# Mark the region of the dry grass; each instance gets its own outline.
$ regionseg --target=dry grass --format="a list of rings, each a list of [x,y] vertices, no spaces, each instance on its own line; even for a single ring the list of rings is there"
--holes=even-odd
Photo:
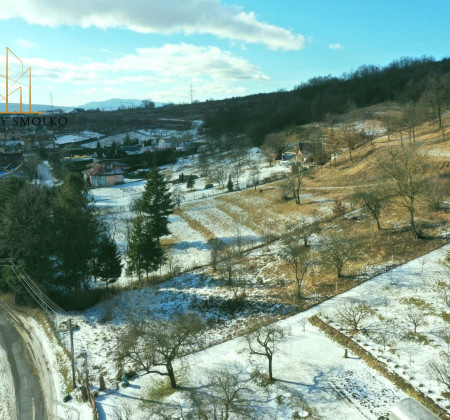
[[[384,204],[380,218],[382,230],[378,232],[374,219],[363,214],[354,219],[347,216],[333,217],[332,211],[334,200],[340,200],[349,212],[356,204],[351,201],[356,188],[366,185],[384,183],[379,162],[386,149],[400,144],[399,136],[391,136],[390,141],[385,137],[375,139],[373,145],[366,143],[353,151],[353,161],[350,160],[348,152],[342,151],[337,161],[319,168],[314,168],[304,179],[302,204],[298,205],[292,200],[283,200],[282,181],[273,182],[260,187],[217,196],[209,201],[190,203],[184,208],[193,210],[201,204],[213,202],[213,206],[232,219],[214,221],[218,227],[223,227],[233,219],[239,218],[241,223],[263,237],[268,233],[280,237],[285,233],[287,227],[307,221],[321,219],[320,234],[322,238],[340,232],[358,242],[359,246],[353,260],[344,267],[344,278],[338,280],[338,293],[343,292],[357,283],[356,276],[365,273],[371,267],[377,267],[378,272],[392,263],[399,264],[427,253],[448,242],[448,238],[442,238],[442,233],[447,230],[450,222],[450,212],[445,210],[433,211],[429,209],[426,195],[419,196],[417,203],[417,220],[429,222],[425,232],[432,240],[412,240],[412,233],[408,229],[408,215],[405,208],[401,207],[399,200],[392,200]],[[292,273],[275,252],[247,253],[245,263],[253,267],[253,276],[265,298],[291,304],[296,288]],[[441,132],[427,123],[416,128],[416,141],[432,163],[433,176],[440,176],[449,200],[450,184],[450,158],[448,154],[450,147],[450,130],[443,142]],[[308,274],[304,284],[304,291],[308,296],[318,291],[323,295],[335,295],[336,270],[321,259],[320,248],[311,250],[305,249],[316,262],[315,271]],[[185,213],[178,213],[194,229],[198,231],[208,240],[214,236],[212,231]],[[450,127],[450,112],[445,115],[445,123]],[[404,133],[404,142],[408,145],[408,138]],[[217,213],[210,217],[217,217]]]
[[[175,209],[174,213],[184,219],[193,230],[197,231],[204,237],[206,241],[208,241],[213,238],[214,238],[214,233],[207,228],[199,222],[188,215],[184,212],[176,210]]]

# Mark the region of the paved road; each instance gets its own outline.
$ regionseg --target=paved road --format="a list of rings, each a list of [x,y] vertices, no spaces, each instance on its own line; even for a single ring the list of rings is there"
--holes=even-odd
[[[47,165],[43,163],[39,163],[37,167],[38,177],[39,183],[46,185],[49,187],[53,187],[54,183],[51,171],[48,165]]]
[[[10,319],[6,310],[0,304],[0,343],[7,355],[14,383],[16,399],[17,419],[22,420],[39,420],[48,418],[38,376],[34,367],[31,362],[31,358],[22,338]]]

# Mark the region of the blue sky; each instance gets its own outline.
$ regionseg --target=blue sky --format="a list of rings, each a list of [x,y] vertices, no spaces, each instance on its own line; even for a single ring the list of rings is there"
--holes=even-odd
[[[192,83],[196,100],[215,99],[292,88],[314,76],[339,75],[365,64],[385,65],[401,57],[433,56],[437,59],[450,56],[450,0],[444,0],[281,0],[277,1],[261,0],[76,0],[3,0],[0,12],[0,73],[4,73],[4,52],[7,45],[33,69],[33,103],[50,103],[50,92],[56,105],[76,106],[94,100],[105,100],[113,97],[147,99],[164,102],[189,102]],[[4,88],[0,80],[1,94]]]

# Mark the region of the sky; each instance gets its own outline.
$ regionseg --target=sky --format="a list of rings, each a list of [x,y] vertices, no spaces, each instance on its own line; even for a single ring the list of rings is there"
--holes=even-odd
[[[366,64],[383,66],[402,57],[432,56],[438,60],[450,56],[450,0],[184,0],[1,0],[0,17],[0,74],[5,74],[5,51],[8,46],[32,71],[32,89],[33,103],[67,106],[78,106],[91,101],[100,101],[113,98],[149,99],[159,102],[187,103],[193,100],[217,99],[285,89],[289,90],[313,77],[330,75],[339,76]],[[15,57],[10,55],[10,75],[20,74],[22,68]],[[19,90],[10,96],[10,102],[19,102]],[[4,78],[0,78],[0,95],[5,93]],[[27,83],[23,85],[23,93],[26,98]]]

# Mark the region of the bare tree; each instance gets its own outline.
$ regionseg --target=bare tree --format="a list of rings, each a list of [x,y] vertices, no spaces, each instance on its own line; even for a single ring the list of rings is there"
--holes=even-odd
[[[296,225],[292,230],[292,234],[295,236],[303,239],[303,243],[305,247],[311,246],[309,242],[312,235],[319,232],[320,228],[319,223],[317,220],[310,222],[303,218],[300,221],[299,226]]]
[[[222,257],[222,253],[224,249],[226,246],[224,242],[219,238],[213,237],[215,238],[210,239],[208,242],[211,247],[211,265],[214,272],[216,272],[218,268],[218,265]]]
[[[326,150],[330,156],[330,170],[331,168],[331,157],[334,157],[335,168],[337,164],[337,153],[339,149],[340,143],[339,137],[336,133],[336,127],[340,121],[340,117],[334,114],[330,114],[326,116],[326,121],[328,128],[328,138],[326,144]]]
[[[380,219],[381,205],[384,199],[384,195],[383,191],[378,188],[374,187],[366,190],[361,189],[354,195],[355,201],[363,203],[364,207],[375,220],[376,221],[378,230],[381,230]]]
[[[177,206],[178,210],[181,210],[181,204],[184,200],[184,194],[179,186],[176,186],[173,191],[172,194],[172,199],[175,205]]]
[[[429,78],[426,88],[423,94],[422,99],[428,106],[432,112],[432,115],[438,120],[439,128],[443,128],[442,114],[445,107],[449,102],[450,86],[450,82],[448,74],[443,75],[435,75]]]
[[[240,373],[237,367],[228,367],[214,369],[207,374],[209,383],[205,388],[196,390],[190,394],[191,398],[192,404],[196,418],[203,420],[227,420],[231,418],[237,418],[242,419],[247,418],[251,418],[250,402],[251,398],[250,391],[243,383]]]
[[[268,362],[268,366],[269,380],[274,380],[273,373],[273,356],[278,349],[279,344],[285,340],[288,334],[288,330],[276,324],[265,324],[266,320],[262,320],[249,330],[245,336],[245,339],[249,347],[250,354],[263,356],[267,358]]]
[[[378,133],[379,129],[379,125],[378,121],[370,120],[368,120],[364,132],[364,133],[366,137],[370,142],[371,147],[372,146],[374,140]]]
[[[299,324],[303,329],[304,334],[306,331],[306,325],[307,325],[309,320],[308,319],[306,316],[305,318],[302,318],[299,322]]]
[[[361,322],[367,318],[374,313],[373,309],[362,301],[356,299],[352,299],[344,302],[339,307],[337,311],[337,315],[339,319],[343,324],[348,326],[352,328],[356,331],[358,331]]]
[[[285,151],[286,145],[285,146],[286,137],[284,133],[281,132],[277,133],[270,133],[265,136],[265,139],[261,149],[264,154],[267,158],[269,162],[271,167],[273,161],[281,158],[281,154]]]
[[[252,181],[253,187],[254,185],[254,189],[256,192],[256,188],[259,183],[259,179],[260,173],[259,165],[255,164],[250,167],[250,174]]]
[[[347,238],[343,236],[333,236],[328,238],[325,242],[323,246],[323,253],[324,261],[329,264],[335,267],[337,271],[338,278],[343,277],[342,272],[344,267],[349,261],[355,257],[355,253],[357,246],[356,241],[352,238]]]
[[[292,164],[292,173],[289,178],[289,182],[293,196],[295,200],[296,204],[300,204],[300,193],[302,182],[306,172],[305,169],[301,163],[296,162]]]
[[[294,275],[297,288],[297,296],[300,300],[302,296],[302,286],[311,263],[310,259],[305,258],[305,249],[302,243],[298,239],[300,238],[287,234],[283,242],[280,255],[282,259],[288,266]]]
[[[343,143],[348,147],[350,160],[353,162],[352,151],[362,140],[363,134],[354,126],[349,124],[345,124],[340,131],[340,138]]]
[[[395,343],[395,339],[392,334],[394,327],[394,321],[391,319],[389,319],[383,323],[382,327],[373,334],[372,335],[375,342],[383,345],[383,349],[386,350],[386,346],[390,346],[392,347]]]
[[[203,330],[203,324],[198,316],[191,314],[185,315],[179,315],[169,321],[153,321],[144,320],[137,325],[130,325],[118,339],[117,345],[116,358],[117,364],[123,364],[129,362],[136,364],[148,373],[153,373],[164,376],[168,376],[172,388],[176,388],[177,386],[173,365],[175,359],[198,348],[199,344],[198,334]],[[158,368],[164,368],[163,372]]]
[[[421,256],[418,260],[421,265],[421,273],[425,272],[424,271],[424,266],[430,261],[429,257],[425,254],[426,255]]]
[[[219,272],[227,287],[229,287],[233,293],[234,299],[239,299],[245,296],[246,285],[247,283],[245,273],[245,268],[240,263],[241,254],[233,244],[226,244],[221,250],[220,258],[217,266]]]
[[[382,122],[384,126],[386,131],[386,135],[388,136],[388,140],[391,140],[391,135],[392,135],[397,132],[401,132],[402,126],[401,124],[399,115],[392,114],[388,108],[388,112],[381,117],[382,118]]]
[[[216,182],[221,185],[222,188],[225,188],[225,182],[227,179],[228,174],[227,171],[224,166],[220,165],[221,164],[216,163],[212,168],[210,172],[211,180],[214,182]]]
[[[133,409],[131,405],[125,402],[123,402],[116,405],[114,407],[112,416],[114,420],[131,420],[133,415]]]
[[[448,329],[444,329],[440,331],[436,334],[446,343],[447,347],[447,351],[450,355],[450,332]]]
[[[431,361],[429,365],[427,370],[431,378],[441,384],[445,385],[450,393],[450,354],[445,353],[441,353],[441,359]]]
[[[397,148],[389,149],[385,157],[380,163],[385,175],[393,181],[394,192],[401,200],[401,205],[406,208],[410,216],[410,225],[414,238],[419,238],[419,233],[416,221],[416,205],[417,197],[424,187],[428,168],[424,157],[416,145]]]
[[[415,335],[417,332],[417,328],[422,325],[424,325],[426,320],[426,313],[421,309],[414,305],[409,305],[409,306],[405,314],[405,319],[413,325]]]

